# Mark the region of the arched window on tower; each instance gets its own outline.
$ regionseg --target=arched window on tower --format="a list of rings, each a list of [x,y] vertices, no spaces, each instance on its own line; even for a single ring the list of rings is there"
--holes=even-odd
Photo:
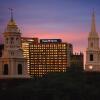
[[[11,39],[11,45],[14,41],[14,38],[12,36]]]
[[[3,76],[4,75],[8,75],[8,64],[4,64]]]
[[[22,75],[22,64],[18,64],[18,75]]]
[[[6,38],[6,42],[8,45],[8,38]]]
[[[18,38],[18,36],[16,39],[17,42]]]
[[[93,61],[93,54],[90,54],[90,61]]]
[[[93,48],[93,42],[91,42],[91,48]]]
[[[16,41],[18,45],[19,43],[19,38],[17,36]]]

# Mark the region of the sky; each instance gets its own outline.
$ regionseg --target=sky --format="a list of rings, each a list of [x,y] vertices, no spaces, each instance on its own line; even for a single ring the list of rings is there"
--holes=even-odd
[[[22,36],[25,37],[39,37],[37,38],[42,39],[47,38],[45,39],[55,38],[53,39],[59,38],[63,40],[65,42],[71,43],[73,44],[74,52],[85,52],[85,51],[87,47],[87,41],[88,35],[91,29],[91,17],[93,9],[94,8],[96,15],[96,24],[97,32],[100,33],[100,27],[99,29],[100,23],[100,0],[0,0],[0,39],[2,39],[2,33],[3,33],[10,18],[10,12],[8,8],[13,8],[14,16],[14,18],[16,22],[22,33]]]

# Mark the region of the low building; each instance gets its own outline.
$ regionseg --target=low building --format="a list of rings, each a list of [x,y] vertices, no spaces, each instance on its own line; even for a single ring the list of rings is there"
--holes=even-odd
[[[83,53],[74,53],[76,54],[72,54],[71,57],[71,63],[69,64],[71,64],[70,68],[73,70],[77,70],[80,71],[84,70],[84,58]]]

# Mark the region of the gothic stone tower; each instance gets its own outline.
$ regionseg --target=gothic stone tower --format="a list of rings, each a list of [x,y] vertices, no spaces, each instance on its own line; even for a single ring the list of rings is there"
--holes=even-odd
[[[27,78],[28,76],[27,71],[27,67],[26,60],[23,56],[23,53],[21,47],[21,35],[20,31],[13,18],[13,14],[11,9],[11,18],[7,25],[7,27],[4,33],[3,32],[4,38],[4,49],[2,57],[0,60],[0,77],[3,78],[7,77],[8,78]]]
[[[99,37],[97,31],[96,33],[95,19],[95,14],[93,10],[92,18],[91,31],[89,34],[88,39],[88,47],[86,51],[86,61],[85,70],[88,71],[100,71],[100,56],[99,41]]]

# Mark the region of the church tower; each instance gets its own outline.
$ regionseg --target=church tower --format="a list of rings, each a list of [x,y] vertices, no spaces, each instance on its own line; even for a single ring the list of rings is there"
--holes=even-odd
[[[11,17],[7,25],[5,32],[3,33],[4,39],[4,48],[2,56],[0,60],[0,77],[3,78],[27,78],[28,76],[27,72],[27,68],[26,59],[24,58],[21,46],[21,35],[20,31],[13,18],[13,13],[11,9]]]
[[[86,61],[85,70],[88,71],[100,71],[100,56],[99,41],[99,36],[97,32],[96,31],[95,18],[95,14],[93,10],[92,19],[91,28],[91,32],[89,33],[88,40],[88,47],[86,51]]]

